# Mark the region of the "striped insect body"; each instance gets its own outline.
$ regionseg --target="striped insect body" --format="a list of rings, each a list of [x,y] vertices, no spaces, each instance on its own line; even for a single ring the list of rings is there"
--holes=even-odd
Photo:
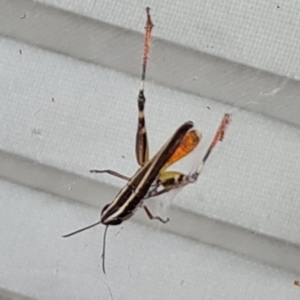
[[[108,226],[118,225],[132,217],[138,208],[144,208],[146,214],[151,220],[155,219],[163,223],[169,222],[168,218],[165,220],[158,216],[154,216],[146,205],[145,200],[185,186],[192,183],[196,182],[208,158],[218,142],[223,140],[226,129],[230,121],[230,114],[225,114],[208,149],[196,170],[188,174],[184,174],[177,171],[170,171],[169,168],[175,163],[192,152],[200,142],[202,137],[201,133],[195,128],[192,121],[188,121],[179,126],[178,128],[169,139],[153,157],[149,160],[149,146],[145,118],[145,107],[146,99],[144,91],[146,75],[146,68],[149,56],[150,48],[151,36],[153,25],[150,14],[150,8],[146,8],[147,16],[145,31],[144,47],[142,65],[141,82],[137,100],[138,112],[138,122],[136,134],[136,145],[135,149],[137,162],[140,167],[132,177],[126,176],[113,170],[90,170],[91,173],[106,173],[120,178],[127,181],[127,182],[117,195],[113,201],[104,206],[101,213],[99,221],[95,223],[63,236],[68,237],[96,226],[102,224],[106,226],[104,233],[102,263],[103,271],[105,274],[105,243]]]

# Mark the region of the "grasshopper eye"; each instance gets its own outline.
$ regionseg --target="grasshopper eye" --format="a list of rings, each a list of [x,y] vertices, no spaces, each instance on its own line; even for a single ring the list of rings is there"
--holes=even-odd
[[[106,225],[118,225],[122,223],[123,221],[123,220],[119,218],[115,218],[117,219],[112,220],[105,224]]]

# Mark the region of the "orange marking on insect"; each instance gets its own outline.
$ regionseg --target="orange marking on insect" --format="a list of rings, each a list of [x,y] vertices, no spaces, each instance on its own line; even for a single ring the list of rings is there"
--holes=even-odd
[[[201,133],[197,130],[190,130],[185,136],[182,142],[168,161],[164,166],[165,167],[161,170],[163,171],[171,165],[184,157],[194,150],[199,143],[202,137]]]

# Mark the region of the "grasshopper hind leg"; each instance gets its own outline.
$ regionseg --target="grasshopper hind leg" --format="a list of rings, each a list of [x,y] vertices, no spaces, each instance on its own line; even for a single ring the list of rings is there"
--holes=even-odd
[[[144,93],[144,89],[146,74],[146,70],[148,58],[150,50],[151,34],[153,26],[154,26],[151,19],[150,13],[150,9],[148,6],[146,9],[147,15],[147,19],[145,29],[143,58],[141,79],[141,83],[138,98],[138,124],[136,136],[136,158],[139,165],[142,166],[149,160],[149,147],[146,127],[144,110],[145,106],[146,99]]]
[[[161,195],[171,190],[175,189],[180,188],[188,184],[195,183],[200,175],[207,160],[211,154],[214,148],[216,147],[217,143],[223,140],[225,135],[225,132],[231,120],[229,114],[225,114],[212,140],[210,145],[195,172],[186,175],[182,173],[175,171],[165,171],[165,169],[161,172],[155,186],[149,190],[145,198],[146,199],[160,195]],[[166,164],[166,167],[170,165],[172,161]],[[160,186],[163,189],[159,190]]]
[[[144,91],[140,90],[138,98],[138,124],[136,136],[136,155],[137,161],[140,166],[143,166],[149,159],[149,147],[147,133],[146,128],[144,111],[145,103],[146,100],[144,96]]]
[[[144,95],[144,89],[146,73],[146,69],[150,48],[151,34],[153,26],[154,26],[151,19],[150,13],[150,9],[148,6],[146,9],[147,14],[147,18],[145,30],[144,47],[142,69],[141,80],[141,84],[138,97],[138,124],[136,136],[136,156],[138,164],[142,167],[149,159],[149,149],[147,133],[146,128],[144,111],[146,99]],[[131,178],[112,170],[98,170],[94,169],[89,171],[92,173],[107,173],[116,177],[129,181]]]

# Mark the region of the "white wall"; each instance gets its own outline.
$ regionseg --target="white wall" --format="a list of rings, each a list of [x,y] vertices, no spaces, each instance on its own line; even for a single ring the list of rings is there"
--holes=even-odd
[[[197,184],[158,199],[153,206],[154,212],[171,218],[169,225],[163,226],[147,220],[143,212],[139,212],[133,222],[127,222],[121,227],[110,228],[107,245],[107,276],[103,275],[101,270],[102,226],[67,240],[62,239],[61,235],[96,221],[104,204],[110,202],[124,182],[110,176],[91,176],[87,170],[94,168],[110,168],[128,175],[133,174],[137,167],[134,155],[134,140],[137,118],[136,99],[140,79],[123,73],[47,51],[2,37],[0,41],[0,89],[1,93],[0,170],[1,181],[0,238],[0,288],[38,299],[110,299],[109,289],[115,299],[299,299],[300,289],[292,285],[300,271],[299,230],[299,202],[300,146],[299,129],[275,119],[240,110],[213,100],[167,88],[149,80],[146,85],[146,110],[151,152],[155,152],[181,123],[192,119],[205,137],[200,149],[182,166],[188,171],[204,152],[225,112],[232,113],[232,122],[225,139],[214,152]],[[268,50],[267,45],[255,45],[261,40],[252,33],[251,38],[256,41],[249,52],[230,51],[229,42],[220,34],[206,33],[223,48],[216,54],[229,58],[221,51],[226,51],[232,60],[275,72],[274,77],[288,74],[276,59],[282,55],[274,50],[273,70],[262,55],[253,55]],[[144,5],[139,3],[139,9],[128,5],[126,9],[132,12],[130,19],[120,14],[122,5],[96,4],[91,11],[88,1],[82,8],[77,0],[77,6],[67,7],[71,12],[75,7],[78,13],[112,11],[120,18],[108,19],[96,14],[102,20],[133,29],[143,23]],[[189,22],[196,21],[197,8],[175,4],[169,9],[154,2],[148,4],[156,17],[155,35],[166,38],[165,29],[170,31],[177,11]],[[244,14],[246,8],[255,27],[253,8],[234,5],[204,5],[207,19],[224,20],[221,12],[234,7],[236,15]],[[182,42],[178,41],[179,33],[184,34],[182,21],[177,24],[174,36],[167,38],[204,51],[199,45],[189,44],[188,35],[198,33],[196,27],[187,23],[191,29]],[[296,73],[296,65],[289,60],[281,65]],[[278,4],[280,9],[285,7],[292,19],[295,7]],[[244,35],[236,40],[248,49],[248,40]],[[263,33],[271,32],[274,11]],[[163,8],[169,22],[160,24]],[[278,37],[285,46],[287,38],[283,34]],[[248,26],[244,25],[239,30],[247,34]],[[156,68],[155,64],[150,61],[149,68]],[[120,60],[127,55],[121,50]],[[139,53],[143,45],[136,45]],[[284,99],[280,98],[283,109],[285,104]],[[260,2],[266,8],[268,2]]]

